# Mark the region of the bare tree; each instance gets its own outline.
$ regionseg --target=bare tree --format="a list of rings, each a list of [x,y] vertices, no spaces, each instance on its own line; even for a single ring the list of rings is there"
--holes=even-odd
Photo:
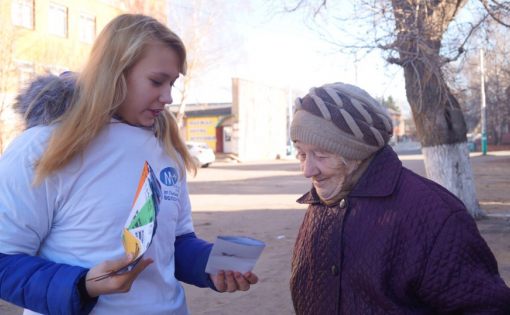
[[[509,42],[510,38],[507,28],[497,23],[489,23],[480,37],[480,46],[484,47],[485,61],[485,67],[486,97],[488,141],[492,144],[501,144],[502,136],[510,122],[510,46]],[[472,130],[476,132],[480,132],[480,60],[478,51],[469,51],[467,55],[466,61],[459,73],[456,73],[455,77],[457,84],[456,89],[467,92],[459,94],[463,101],[463,106],[467,121],[471,123]]]
[[[186,1],[172,0],[168,0],[168,23],[171,27],[183,40],[185,44],[188,56],[187,73],[179,83],[177,87],[180,93],[179,106],[179,110],[177,116],[178,123],[182,127],[183,118],[189,95],[189,89],[201,79],[199,78],[220,64],[221,60],[229,56],[232,52],[227,50],[228,47],[234,47],[237,40],[235,29],[229,29],[227,32],[228,22],[226,12],[236,10],[235,6],[231,4],[227,7],[225,4],[215,3],[204,0],[192,0]]]
[[[498,145],[502,144],[502,137],[510,123],[510,71],[508,55],[503,55],[497,54],[493,51],[489,51],[486,55],[486,69],[488,69],[486,83],[486,117],[488,140],[490,144]],[[476,99],[480,99],[480,88],[477,88],[473,94]],[[480,80],[478,80],[478,87],[480,87]]]
[[[13,25],[10,19],[0,20],[0,145],[1,154],[7,142],[13,139],[15,135],[22,131],[24,123],[23,119],[13,111],[12,105],[17,94],[37,75],[51,73],[58,74],[66,70],[77,68],[88,52],[82,45],[69,45],[66,53],[62,53],[62,39],[51,36],[35,36],[31,30]]]
[[[480,15],[481,9],[471,15],[477,19],[466,23],[455,22],[455,19],[468,0],[440,0],[436,1],[420,0],[381,0],[365,1],[355,1],[352,17],[336,17],[335,21],[345,28],[347,24],[354,35],[349,43],[341,42],[330,36],[328,40],[345,49],[355,50],[380,48],[387,62],[403,67],[407,99],[410,105],[418,137],[421,143],[428,177],[441,184],[461,199],[474,217],[484,216],[477,199],[466,139],[466,124],[458,101],[448,85],[444,71],[446,65],[458,59],[464,52],[472,35],[490,18],[503,22],[507,19],[508,5],[493,1],[481,1],[484,10]],[[290,7],[291,11],[307,5],[316,17],[327,13],[333,14],[327,0],[313,1],[300,0]],[[359,28],[362,33],[356,31],[353,25],[361,21],[370,22]],[[454,29],[450,34],[448,30]]]

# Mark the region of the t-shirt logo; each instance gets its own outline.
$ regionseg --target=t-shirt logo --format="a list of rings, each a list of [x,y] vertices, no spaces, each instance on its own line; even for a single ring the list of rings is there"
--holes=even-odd
[[[173,168],[171,167],[167,167],[160,172],[160,181],[167,186],[171,186],[175,185],[178,181],[178,175],[177,171]]]

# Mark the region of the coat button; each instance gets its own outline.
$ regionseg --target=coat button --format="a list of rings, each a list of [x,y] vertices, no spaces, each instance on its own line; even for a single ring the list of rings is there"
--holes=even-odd
[[[341,199],[340,204],[339,202],[339,206],[342,210],[343,209],[345,208],[347,203],[345,199]]]
[[[336,265],[332,265],[331,270],[331,272],[333,276],[337,276],[339,272],[338,273],[338,269]]]

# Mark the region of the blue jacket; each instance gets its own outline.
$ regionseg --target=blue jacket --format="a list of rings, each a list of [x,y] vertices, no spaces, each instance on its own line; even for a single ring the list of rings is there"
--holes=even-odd
[[[13,304],[44,314],[56,315],[87,314],[91,311],[97,302],[97,298],[91,299],[84,299],[80,295],[78,288],[78,281],[87,274],[89,269],[52,262],[39,257],[24,254],[8,255],[0,253],[0,298]],[[175,276],[180,281],[201,287],[208,287],[215,289],[214,285],[205,270],[212,244],[197,238],[194,232],[176,237],[175,245]]]
[[[87,273],[88,269],[76,266],[52,262],[39,257],[23,254],[9,255],[3,254],[0,247],[0,298],[16,305],[44,314],[88,314],[96,304],[98,298],[88,298],[79,292],[78,286],[80,281]],[[30,86],[17,97],[14,107],[26,120],[27,128],[42,124],[49,124],[64,113],[70,105],[69,101],[73,93],[75,82],[74,74],[67,72],[58,77],[51,75],[38,77]],[[175,276],[177,280],[201,287],[208,287],[215,289],[214,285],[205,272],[205,268],[212,245],[204,240],[198,239],[193,232],[176,237],[175,244]],[[52,89],[46,89],[44,93],[40,93],[48,85]]]

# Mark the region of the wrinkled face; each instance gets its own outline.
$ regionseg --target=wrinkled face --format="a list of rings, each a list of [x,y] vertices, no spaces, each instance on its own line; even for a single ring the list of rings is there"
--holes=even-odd
[[[179,58],[175,51],[162,43],[155,42],[148,45],[145,49],[143,57],[126,73],[127,87],[127,94],[126,98],[119,108],[116,114],[129,124],[148,127],[153,126],[156,117],[163,111],[165,104],[172,104],[171,90],[173,85],[179,74]]]
[[[337,154],[325,151],[314,145],[299,142],[295,142],[295,146],[297,150],[297,156],[300,162],[301,170],[306,178],[311,178],[312,183],[321,199],[326,201],[335,198],[341,191],[346,178],[354,172],[359,165],[359,161],[347,161]]]

